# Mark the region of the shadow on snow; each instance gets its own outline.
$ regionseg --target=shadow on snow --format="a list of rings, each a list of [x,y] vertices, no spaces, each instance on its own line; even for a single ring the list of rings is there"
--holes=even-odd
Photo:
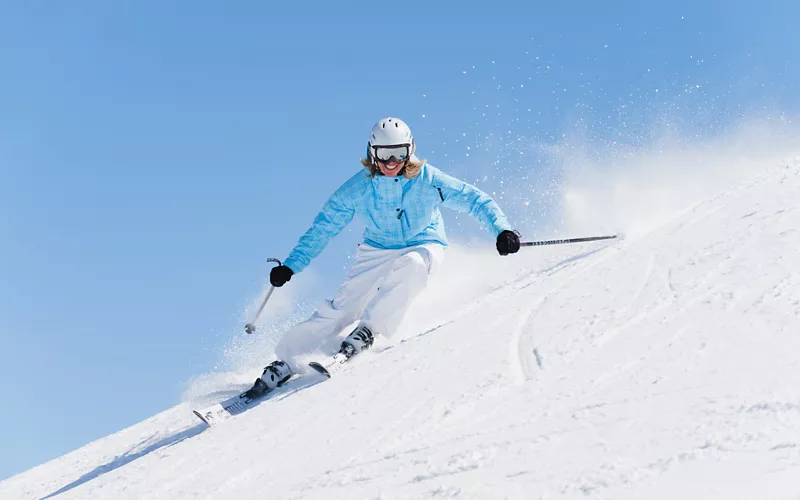
[[[192,438],[204,431],[208,427],[201,423],[176,434],[165,437],[145,447],[138,451],[133,451],[149,441],[152,437],[146,439],[122,455],[116,457],[108,463],[100,466],[78,478],[78,479],[41,499],[46,500],[71,490],[96,478],[160,449],[172,446],[186,439]]]

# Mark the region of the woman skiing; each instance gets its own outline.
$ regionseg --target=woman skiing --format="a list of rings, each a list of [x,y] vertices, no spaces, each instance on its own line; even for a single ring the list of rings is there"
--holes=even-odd
[[[279,360],[270,364],[247,393],[248,397],[257,397],[288,381],[293,374],[307,371],[307,364],[300,360],[316,353],[329,355],[336,352],[348,358],[371,346],[376,334],[392,337],[415,297],[427,286],[429,277],[441,263],[447,241],[439,206],[469,213],[496,237],[496,248],[500,255],[515,253],[521,248],[519,238],[496,203],[485,193],[475,187],[443,173],[415,155],[416,145],[409,127],[397,118],[384,118],[373,127],[369,138],[366,157],[361,161],[367,172],[360,171],[341,186],[327,201],[309,229],[301,238],[282,265],[271,269],[270,283],[279,288],[305,268],[356,215],[366,224],[363,243],[359,245],[351,268],[332,300],[325,300],[310,318],[289,330],[274,349]],[[341,342],[338,337],[342,330],[357,320],[359,325]]]

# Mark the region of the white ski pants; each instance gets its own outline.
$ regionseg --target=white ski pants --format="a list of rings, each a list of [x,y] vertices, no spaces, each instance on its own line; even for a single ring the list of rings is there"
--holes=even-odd
[[[291,328],[274,348],[278,359],[288,362],[295,372],[305,371],[305,362],[301,362],[298,358],[320,354],[330,355],[338,351],[342,340],[338,337],[342,330],[359,319],[375,333],[390,337],[394,335],[413,300],[426,286],[429,278],[443,261],[444,247],[434,243],[394,250],[379,249],[363,243],[358,246],[355,258],[344,282],[340,286],[333,299],[323,301],[313,315],[307,320]]]

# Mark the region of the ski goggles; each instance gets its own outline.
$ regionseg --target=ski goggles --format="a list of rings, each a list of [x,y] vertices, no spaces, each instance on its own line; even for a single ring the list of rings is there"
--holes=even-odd
[[[379,146],[372,146],[372,156],[383,163],[387,163],[393,161],[396,163],[402,163],[408,160],[410,156],[410,144],[401,144],[403,145]]]

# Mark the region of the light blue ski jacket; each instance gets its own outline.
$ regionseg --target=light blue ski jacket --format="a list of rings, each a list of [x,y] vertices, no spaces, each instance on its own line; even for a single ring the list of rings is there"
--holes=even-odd
[[[490,196],[477,188],[444,173],[429,164],[425,164],[416,178],[376,176],[370,178],[365,171],[359,172],[342,185],[330,198],[316,217],[311,228],[303,235],[284,263],[296,273],[301,272],[355,216],[365,223],[364,240],[369,245],[383,249],[399,249],[429,243],[448,244],[439,206],[469,213],[496,237],[502,230],[511,230],[508,220]]]

